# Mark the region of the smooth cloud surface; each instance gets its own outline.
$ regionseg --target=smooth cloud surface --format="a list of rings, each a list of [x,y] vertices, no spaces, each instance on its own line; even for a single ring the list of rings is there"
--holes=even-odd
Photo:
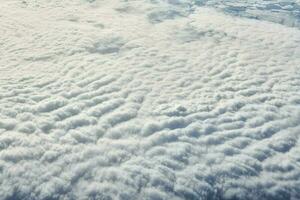
[[[182,1],[178,0],[160,1],[78,1],[15,1],[1,1],[0,14],[0,166],[0,199],[190,199],[300,199],[300,33],[297,15],[299,11],[299,1],[274,1],[238,4],[231,1],[222,4],[218,1]],[[261,20],[254,20],[250,10]],[[283,16],[288,20],[278,21]]]

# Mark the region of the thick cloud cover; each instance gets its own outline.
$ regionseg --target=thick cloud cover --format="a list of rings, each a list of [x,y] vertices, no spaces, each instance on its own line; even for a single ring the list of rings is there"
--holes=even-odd
[[[2,0],[0,10],[0,199],[14,200],[21,199],[151,199],[272,199],[277,200],[300,199],[300,58],[299,1],[241,1],[219,1],[147,0],[143,1],[95,0],[6,1]]]

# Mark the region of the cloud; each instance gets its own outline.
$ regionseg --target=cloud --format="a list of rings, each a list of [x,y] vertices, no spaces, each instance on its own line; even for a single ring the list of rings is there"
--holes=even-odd
[[[300,36],[298,20],[295,16],[300,7],[296,1],[258,1],[254,3],[235,1],[182,1],[178,0],[160,1],[71,1],[67,0],[36,2],[15,0],[2,3],[0,21],[1,27],[0,48],[4,55],[0,59],[0,179],[0,199],[150,199],[270,199],[283,200],[300,198],[299,132],[300,128],[300,83],[299,74]]]

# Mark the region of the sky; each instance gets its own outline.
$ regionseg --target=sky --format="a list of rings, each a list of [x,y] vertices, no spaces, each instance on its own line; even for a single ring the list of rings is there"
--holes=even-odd
[[[144,200],[300,200],[300,10],[300,0],[253,0],[247,1],[193,0],[28,0],[0,0],[0,200],[71,200],[75,199],[124,200],[139,199]]]

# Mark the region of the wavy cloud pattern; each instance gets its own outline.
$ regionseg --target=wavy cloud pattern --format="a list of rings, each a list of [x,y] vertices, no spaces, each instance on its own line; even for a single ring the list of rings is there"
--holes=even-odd
[[[295,200],[300,198],[300,52],[299,1],[250,1],[246,4],[238,1],[191,1],[171,0],[127,1],[119,0],[105,1],[101,0],[89,1],[77,0],[23,1],[1,1],[0,18],[0,199],[12,200],[25,199],[65,200],[72,199],[98,199],[102,200],[117,199],[147,199],[151,200],[170,199],[232,199],[251,199]]]

